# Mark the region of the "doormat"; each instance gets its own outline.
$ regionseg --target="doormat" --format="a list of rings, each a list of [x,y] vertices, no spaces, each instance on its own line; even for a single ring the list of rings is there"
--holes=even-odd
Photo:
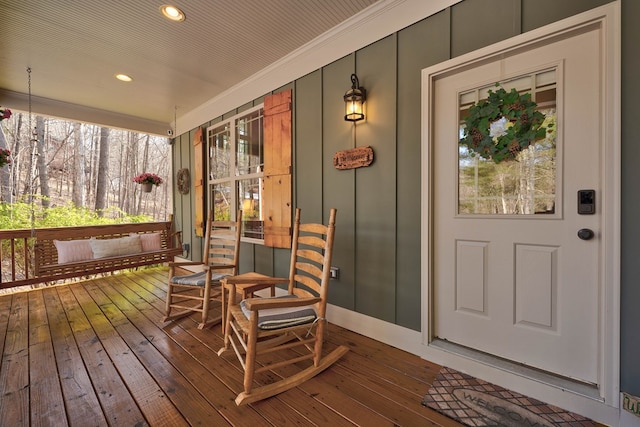
[[[443,414],[467,426],[476,427],[482,426],[491,427],[503,426],[508,427],[592,427],[600,425],[587,418],[506,389],[449,368],[443,367],[436,377],[431,387],[423,399],[422,404]]]

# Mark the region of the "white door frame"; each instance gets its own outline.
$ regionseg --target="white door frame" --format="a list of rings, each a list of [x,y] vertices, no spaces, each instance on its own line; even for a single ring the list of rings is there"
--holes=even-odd
[[[430,67],[422,71],[422,77],[421,238],[422,265],[421,270],[422,310],[422,358],[462,371],[527,395],[584,415],[601,422],[616,425],[619,418],[619,365],[620,343],[619,335],[620,301],[620,137],[621,50],[620,0],[611,3]],[[449,351],[432,343],[433,337],[433,298],[432,267],[433,253],[432,192],[433,180],[431,162],[433,115],[431,96],[435,78],[523,48],[568,34],[581,28],[597,24],[601,29],[604,57],[602,61],[604,79],[601,114],[604,125],[602,131],[604,167],[602,178],[603,251],[604,255],[601,281],[604,285],[600,292],[601,305],[600,322],[599,387],[598,396],[587,396],[567,391],[557,386],[510,371],[480,358]]]

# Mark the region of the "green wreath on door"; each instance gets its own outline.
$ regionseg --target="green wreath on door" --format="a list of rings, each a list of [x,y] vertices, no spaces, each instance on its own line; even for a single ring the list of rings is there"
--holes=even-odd
[[[508,92],[502,87],[495,91],[489,90],[487,99],[479,102],[470,107],[469,112],[464,121],[465,125],[463,136],[458,144],[465,145],[473,156],[479,156],[484,159],[492,160],[496,163],[516,159],[519,152],[526,149],[532,144],[546,136],[547,128],[542,125],[545,119],[545,115],[537,109],[537,104],[532,101],[529,93],[520,94],[515,88]]]

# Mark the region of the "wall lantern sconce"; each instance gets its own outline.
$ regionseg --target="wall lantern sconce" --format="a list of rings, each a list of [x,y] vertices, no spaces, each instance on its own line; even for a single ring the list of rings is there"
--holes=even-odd
[[[357,75],[352,73],[351,78],[352,85],[351,89],[346,92],[344,96],[345,105],[345,120],[354,122],[365,119],[363,105],[366,100],[366,90],[362,87],[359,86],[359,81]]]

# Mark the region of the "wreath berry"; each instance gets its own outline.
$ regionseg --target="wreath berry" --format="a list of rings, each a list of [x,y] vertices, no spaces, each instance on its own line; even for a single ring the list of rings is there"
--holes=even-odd
[[[520,94],[515,88],[508,92],[503,87],[495,91],[489,90],[487,99],[479,102],[470,107],[468,115],[465,119],[465,127],[463,136],[458,143],[467,146],[472,156],[477,155],[487,160],[491,159],[496,163],[515,159],[518,153],[527,148],[536,141],[545,137],[547,129],[542,124],[546,116],[536,109],[537,104],[532,101],[530,93]]]

